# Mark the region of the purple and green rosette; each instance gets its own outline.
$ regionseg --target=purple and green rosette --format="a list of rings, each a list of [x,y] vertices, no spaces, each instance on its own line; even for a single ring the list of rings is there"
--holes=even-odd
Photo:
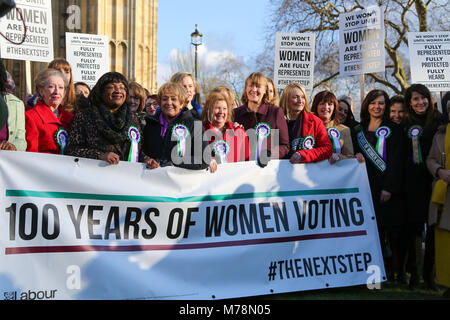
[[[175,124],[172,130],[172,135],[177,141],[177,148],[178,156],[183,157],[185,157],[184,156],[186,152],[186,140],[189,135],[189,130],[185,125],[181,124]]]
[[[220,141],[216,141],[213,145],[213,149],[215,153],[216,157],[217,157],[220,159],[220,163],[227,163],[227,156],[230,152],[230,146],[227,141],[223,140],[218,140]]]
[[[55,132],[54,139],[57,146],[58,146],[60,150],[60,154],[64,154],[65,146],[66,148],[68,138],[68,134],[66,130],[62,127]]]
[[[390,136],[391,132],[390,128],[389,128],[385,126],[381,126],[376,130],[375,134],[377,138],[377,140],[376,149],[379,155],[386,161],[387,158],[386,139]]]
[[[412,157],[413,163],[418,164],[422,163],[423,161],[421,149],[420,144],[420,136],[421,136],[423,132],[423,128],[419,125],[415,125],[410,127],[408,131],[408,135],[412,142],[412,148],[413,152]]]
[[[333,147],[333,152],[336,153],[341,153],[341,146],[340,141],[341,135],[340,131],[336,128],[335,127],[331,127],[327,129],[328,135],[332,143]]]
[[[134,126],[130,126],[128,132],[128,139],[130,140],[131,144],[128,159],[129,162],[138,162],[139,154],[139,144],[141,137],[139,130]]]
[[[255,130],[257,138],[256,160],[257,162],[260,158],[261,153],[264,140],[268,138],[271,134],[271,128],[269,124],[264,122],[260,122],[262,123],[258,123],[255,127]]]

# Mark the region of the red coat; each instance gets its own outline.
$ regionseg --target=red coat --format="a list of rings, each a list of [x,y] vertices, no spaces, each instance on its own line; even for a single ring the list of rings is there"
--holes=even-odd
[[[50,108],[40,99],[35,106],[35,107],[25,112],[25,123],[27,146],[27,151],[32,152],[59,154],[60,150],[55,141],[55,134],[57,130],[62,127],[68,132],[73,116],[74,115],[67,111],[61,106],[59,107],[60,113],[59,118],[56,118]]]
[[[326,129],[321,119],[311,113],[303,112],[303,122],[302,127],[303,127],[301,135],[304,139],[307,135],[312,135],[314,137],[315,141],[314,145],[312,149],[302,150],[297,151],[301,156],[301,162],[304,163],[318,162],[324,160],[329,159],[333,152],[333,148]],[[300,137],[300,132],[294,132],[295,137]],[[294,126],[294,130],[297,127],[297,126]]]
[[[225,125],[226,130],[223,135],[223,139],[229,144],[231,148],[230,152],[227,156],[227,160],[229,163],[232,162],[245,161],[249,159],[250,155],[250,147],[248,138],[244,129],[240,128],[234,128],[232,123],[229,120]],[[205,132],[214,128],[209,122],[205,122],[203,125]],[[228,135],[229,129],[233,131],[234,135]],[[215,140],[215,136],[213,136],[209,143],[213,143]]]

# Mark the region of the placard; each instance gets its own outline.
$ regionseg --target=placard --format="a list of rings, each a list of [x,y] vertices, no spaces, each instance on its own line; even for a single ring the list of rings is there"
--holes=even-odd
[[[277,88],[279,97],[281,95],[282,91],[289,83],[293,82],[300,83],[306,90],[308,95],[311,94],[313,87],[314,63],[315,59],[315,34],[303,33],[284,33],[276,32],[274,72],[274,83]]]
[[[450,32],[412,32],[408,33],[409,53],[410,57],[411,79],[411,83],[421,83],[427,86],[430,91],[446,91],[450,90]]]
[[[384,31],[384,25],[383,14],[379,6],[371,6],[366,9],[342,14],[339,17],[339,45],[340,67],[340,76],[346,76],[380,72],[384,72],[385,68]]]
[[[99,35],[75,33],[66,32],[66,59],[72,67],[73,78],[75,82],[81,81],[87,84],[92,88],[97,82],[102,75],[110,71],[109,46],[109,40],[107,35]]]
[[[22,16],[27,28],[25,41],[20,45],[12,43],[4,38],[0,36],[0,57],[4,59],[25,60],[39,62],[51,62],[54,58],[52,18],[51,0],[37,0],[33,1],[25,0],[15,0],[17,8],[22,12]],[[13,9],[0,19],[0,28],[5,36],[10,40],[16,43],[20,43],[24,36],[24,24],[20,15],[17,10]]]

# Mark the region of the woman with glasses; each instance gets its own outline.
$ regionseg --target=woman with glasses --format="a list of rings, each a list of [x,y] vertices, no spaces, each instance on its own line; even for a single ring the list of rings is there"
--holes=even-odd
[[[144,88],[137,82],[134,81],[129,83],[129,107],[131,111],[135,113],[138,117],[141,124],[141,129],[143,130],[145,126],[146,122],[145,117],[146,117],[146,113],[144,109],[146,101],[146,93]]]
[[[149,159],[144,154],[141,149],[143,138],[140,124],[137,115],[131,111],[126,100],[129,94],[129,87],[128,82],[122,74],[115,72],[109,72],[102,76],[94,87],[89,97],[91,107],[79,111],[74,118],[72,126],[70,130],[65,154],[80,157],[103,160],[110,164],[117,164],[121,161],[140,162],[145,162]]]

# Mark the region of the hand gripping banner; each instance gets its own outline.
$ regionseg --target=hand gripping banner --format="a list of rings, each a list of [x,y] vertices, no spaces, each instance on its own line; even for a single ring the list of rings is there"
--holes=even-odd
[[[122,162],[115,166],[101,161],[46,154],[0,151],[0,299],[220,299],[366,284],[385,281],[385,276],[376,223],[365,166],[354,159],[341,161],[331,166],[328,161],[312,164],[292,164],[286,160],[273,160],[263,169],[253,162],[221,163],[216,173],[167,167],[150,170],[140,163]]]

